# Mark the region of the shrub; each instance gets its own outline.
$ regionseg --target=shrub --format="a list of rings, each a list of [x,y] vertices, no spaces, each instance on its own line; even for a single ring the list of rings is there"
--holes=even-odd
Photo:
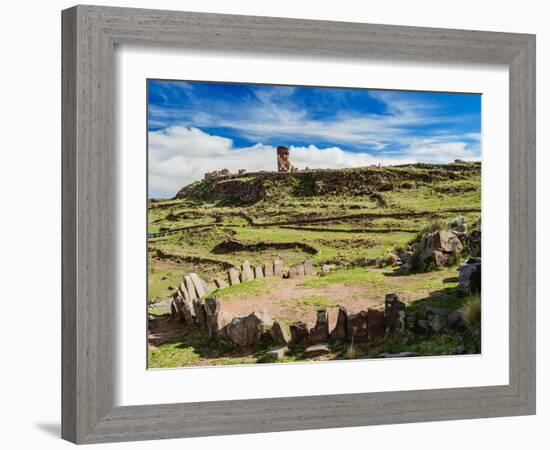
[[[394,254],[394,253],[390,253],[385,257],[385,261],[384,261],[386,266],[392,266],[396,264],[397,260],[397,255]]]
[[[447,227],[446,223],[441,220],[435,220],[422,228],[415,236],[413,239],[408,242],[408,244],[412,244],[421,241],[422,237],[426,234],[446,229]]]
[[[481,300],[480,295],[473,295],[464,305],[462,309],[463,316],[466,323],[472,328],[476,328],[480,327],[481,323]]]
[[[346,358],[349,359],[356,359],[357,355],[357,351],[355,346],[353,343],[347,348],[346,353]]]

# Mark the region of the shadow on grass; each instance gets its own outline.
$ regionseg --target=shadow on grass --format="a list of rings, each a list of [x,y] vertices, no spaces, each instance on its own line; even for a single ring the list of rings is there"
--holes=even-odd
[[[447,312],[452,312],[462,307],[468,299],[468,297],[459,294],[456,290],[456,288],[444,288],[444,289],[433,291],[426,297],[415,301],[408,304],[406,308],[408,312],[414,312],[419,310],[426,306],[431,306],[443,309]]]

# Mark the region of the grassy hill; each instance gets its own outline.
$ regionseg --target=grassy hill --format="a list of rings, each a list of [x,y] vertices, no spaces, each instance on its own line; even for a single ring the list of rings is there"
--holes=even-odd
[[[331,264],[335,270],[329,277],[309,280],[295,286],[283,301],[272,310],[279,320],[309,319],[316,306],[334,307],[344,300],[353,307],[374,306],[383,301],[383,293],[398,289],[408,303],[421,302],[441,291],[440,307],[457,308],[462,301],[449,292],[456,283],[456,268],[446,268],[437,272],[406,277],[393,276],[395,268],[365,268],[369,260],[381,258],[410,242],[419,231],[436,221],[447,222],[461,214],[470,225],[481,218],[481,163],[460,162],[446,165],[415,165],[282,173],[264,172],[225,176],[193,183],[182,188],[173,199],[157,199],[149,202],[148,211],[148,300],[157,315],[168,311],[166,301],[177,287],[183,274],[193,271],[210,283],[216,276],[224,276],[229,267],[238,266],[246,259],[254,266],[280,257],[286,267],[310,258],[317,270],[324,264]],[[257,286],[255,281],[218,292],[221,299],[235,311],[240,311],[241,303],[259,304],[270,290],[277,292],[277,286]],[[243,244],[236,250],[219,251],[228,238]],[[183,361],[170,352],[170,365],[182,365]],[[343,292],[342,298],[334,298],[333,292]],[[276,301],[278,297],[274,293],[269,301]],[[345,292],[336,287],[349,286]]]

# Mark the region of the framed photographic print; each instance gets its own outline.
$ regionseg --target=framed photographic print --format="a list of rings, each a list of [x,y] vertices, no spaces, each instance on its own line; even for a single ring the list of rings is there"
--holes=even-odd
[[[531,35],[85,6],[63,11],[63,438],[79,443],[199,436],[527,414],[535,412],[535,38]]]

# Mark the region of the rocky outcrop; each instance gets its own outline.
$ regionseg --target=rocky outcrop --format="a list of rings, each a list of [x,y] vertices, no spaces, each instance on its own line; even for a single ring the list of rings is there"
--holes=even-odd
[[[427,233],[422,237],[417,250],[421,260],[424,265],[434,264],[436,267],[440,267],[453,264],[458,256],[463,251],[463,246],[459,238],[453,232],[446,230],[438,230],[431,233]]]

